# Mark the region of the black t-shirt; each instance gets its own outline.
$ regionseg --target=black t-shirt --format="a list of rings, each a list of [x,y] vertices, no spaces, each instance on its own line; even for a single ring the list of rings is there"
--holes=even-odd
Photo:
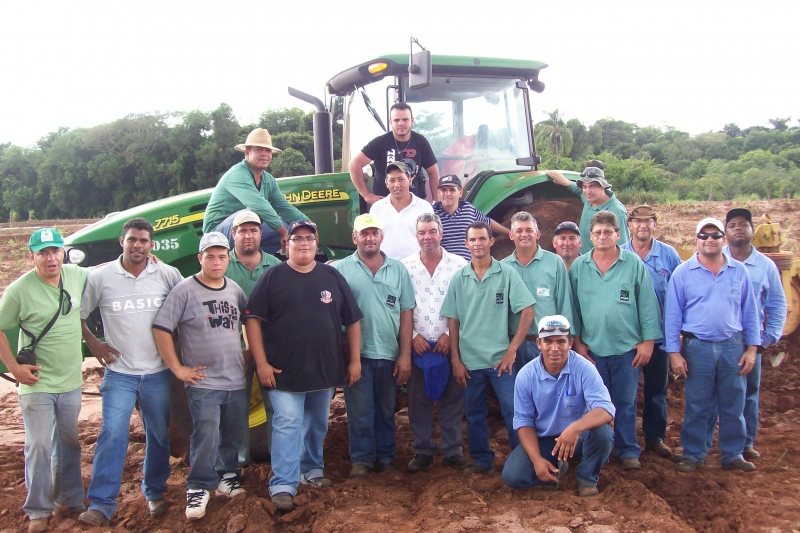
[[[422,171],[436,164],[437,160],[426,138],[412,130],[409,142],[401,142],[396,140],[391,131],[370,141],[361,151],[375,163],[376,173],[373,184],[373,193],[382,196],[387,196],[389,192],[385,182],[386,175],[385,170],[389,162],[402,161],[407,165],[413,178],[411,192],[422,199],[426,197]]]
[[[269,364],[283,372],[275,374],[276,389],[289,392],[307,392],[345,385],[346,362],[341,353],[340,342],[342,325],[350,325],[362,319],[363,315],[348,284],[342,275],[333,267],[318,262],[310,273],[299,273],[285,262],[266,270],[253,287],[244,318],[255,317],[260,318],[265,350]]]

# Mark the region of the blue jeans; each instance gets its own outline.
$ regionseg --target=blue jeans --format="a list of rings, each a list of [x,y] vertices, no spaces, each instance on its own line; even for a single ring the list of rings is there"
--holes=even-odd
[[[635,349],[622,354],[602,357],[596,355],[590,351],[590,355],[596,363],[596,367],[605,385],[609,392],[616,411],[614,422],[614,445],[619,458],[623,459],[630,458],[638,459],[641,449],[638,443],[636,433],[636,412],[638,388],[638,382],[640,370],[631,364],[636,354]]]
[[[170,390],[172,374],[168,369],[157,373],[145,375],[132,375],[116,372],[106,368],[100,388],[102,399],[102,428],[97,439],[93,464],[93,477],[87,494],[90,501],[89,508],[100,511],[109,520],[116,509],[128,443],[130,419],[137,398],[139,399],[140,413],[146,436],[146,447],[143,471],[142,491],[147,501],[162,499],[166,489],[166,481],[170,474],[168,432],[170,409]]]
[[[192,420],[193,431],[190,440],[190,454],[191,470],[186,479],[187,489],[194,490],[200,489],[215,490],[222,476],[226,473],[240,474],[238,467],[238,451],[244,438],[245,424],[241,421],[247,417],[248,408],[245,389],[229,391],[187,387],[186,392]]]
[[[682,351],[688,367],[687,377],[685,381],[685,412],[681,435],[681,442],[684,449],[682,457],[696,461],[704,460],[710,447],[708,443],[709,428],[719,411],[720,427],[718,447],[721,453],[721,462],[725,464],[741,460],[746,438],[746,429],[744,413],[747,377],[738,375],[741,369],[738,363],[745,349],[740,332],[726,341],[714,342],[684,337]]]
[[[604,424],[598,427],[581,433],[575,451],[574,457],[581,459],[576,472],[576,478],[579,483],[594,488],[598,482],[601,469],[607,461],[611,451],[613,431],[610,424]],[[512,489],[521,489],[546,484],[537,477],[532,461],[522,445],[516,447],[506,461],[502,474],[503,481]],[[551,454],[556,443],[555,437],[539,437],[538,442],[541,455],[557,468],[559,460]]]
[[[517,355],[514,364],[514,375],[517,375],[524,365],[541,355],[541,351],[538,347],[535,340],[534,341],[524,340],[517,350]]]
[[[301,476],[307,479],[323,477],[323,443],[327,432],[331,400],[335,389],[331,388],[310,392],[298,393],[269,389],[269,395],[274,411],[272,431],[272,441],[274,448],[271,465],[274,474],[269,483],[270,496],[283,492],[295,495]]]
[[[746,427],[746,433],[745,448],[752,448],[757,434],[759,421],[759,400],[762,364],[762,354],[757,352],[753,368],[746,376],[746,392],[744,412]]]
[[[394,415],[397,388],[396,379],[392,374],[396,363],[390,360],[361,358],[361,379],[353,385],[344,388],[348,423],[350,456],[353,464],[363,464],[371,466],[376,462],[391,462],[395,457],[396,447],[394,438],[396,430]]]
[[[489,440],[487,420],[488,415],[487,392],[487,384],[491,385],[498,399],[509,438],[510,447],[513,449],[519,445],[519,440],[516,432],[513,428],[514,404],[514,386],[516,375],[504,373],[498,377],[497,370],[490,368],[469,371],[471,376],[467,381],[467,387],[463,389],[469,453],[475,464],[481,467],[493,469],[495,455],[489,444]]]
[[[761,374],[762,355],[757,352],[754,366],[750,373],[746,374],[746,391],[744,413],[746,428],[746,433],[745,448],[752,448],[757,434],[759,419],[759,401]],[[708,449],[713,448],[713,441],[718,419],[718,407],[715,400],[713,403],[713,414],[710,420],[707,442]]]
[[[81,406],[82,390],[78,388],[64,393],[31,393],[18,396],[25,429],[25,481],[28,493],[22,509],[31,520],[48,518],[57,506],[64,506],[75,512],[84,510],[84,491],[81,473],[81,452],[78,434],[78,417]]]
[[[269,227],[265,222],[261,224],[262,235],[260,245],[260,249],[267,253],[273,254],[281,249],[280,242],[280,234],[276,231]],[[228,239],[232,250],[234,246],[232,234],[232,229],[233,221],[238,214],[245,210],[240,210],[226,218],[213,231],[222,232]],[[287,230],[290,224],[283,220],[283,225]]]
[[[646,444],[652,444],[663,441],[666,435],[667,419],[667,402],[669,359],[668,353],[664,351],[662,344],[655,344],[651,360],[642,369],[644,379],[643,394],[644,398],[642,420],[642,427]]]

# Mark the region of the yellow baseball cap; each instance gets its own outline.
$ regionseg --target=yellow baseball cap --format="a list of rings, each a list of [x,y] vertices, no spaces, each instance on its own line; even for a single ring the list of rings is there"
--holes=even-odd
[[[382,229],[382,225],[379,218],[373,215],[369,214],[362,214],[355,218],[354,223],[354,231],[359,232],[365,229],[369,228],[373,228]]]

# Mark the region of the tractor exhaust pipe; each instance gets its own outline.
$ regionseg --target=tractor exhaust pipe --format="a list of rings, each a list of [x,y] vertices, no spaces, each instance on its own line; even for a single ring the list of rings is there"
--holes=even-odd
[[[288,91],[290,95],[313,105],[318,109],[313,116],[314,153],[315,163],[315,174],[321,174],[332,173],[334,160],[333,155],[332,128],[332,114],[325,107],[321,100],[311,95],[293,88],[289,86]]]

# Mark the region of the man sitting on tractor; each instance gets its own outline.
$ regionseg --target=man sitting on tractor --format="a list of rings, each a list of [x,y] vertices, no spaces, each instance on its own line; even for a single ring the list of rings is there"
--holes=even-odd
[[[248,136],[245,143],[236,145],[235,149],[245,153],[245,158],[227,171],[220,179],[213,192],[206,208],[203,229],[204,233],[215,231],[221,232],[228,238],[230,247],[233,247],[232,231],[233,221],[240,211],[248,209],[258,214],[262,221],[262,232],[260,248],[268,253],[273,253],[280,249],[285,249],[288,223],[308,218],[288,202],[280,190],[274,177],[266,171],[272,160],[273,154],[282,152],[272,145],[270,133],[265,129],[255,128]]]

